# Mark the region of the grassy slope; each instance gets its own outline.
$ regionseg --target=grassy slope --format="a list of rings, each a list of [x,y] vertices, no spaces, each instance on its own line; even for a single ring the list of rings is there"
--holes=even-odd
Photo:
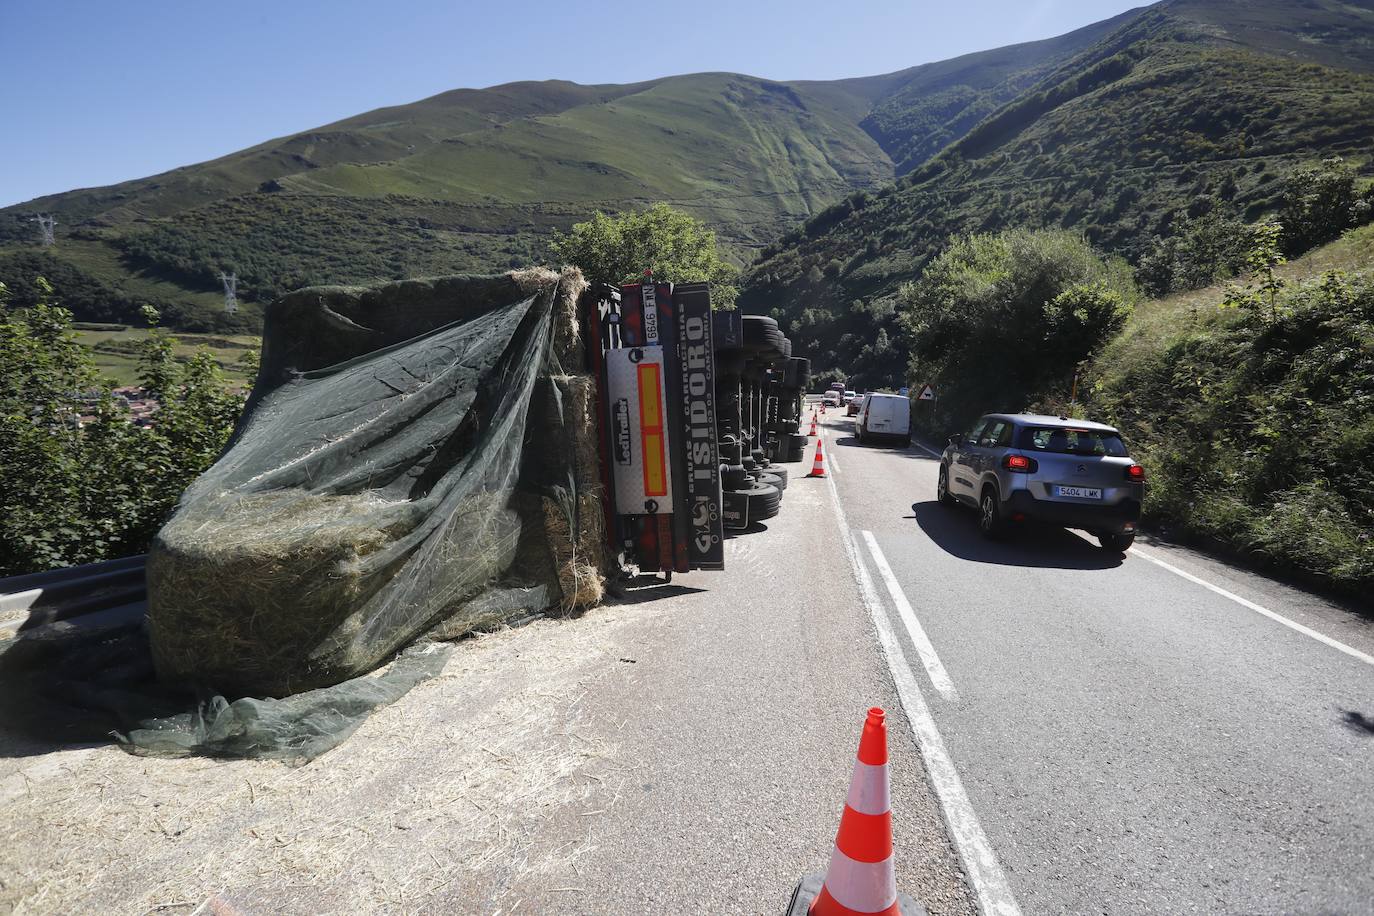
[[[890,307],[872,308],[895,297],[899,284],[913,277],[953,234],[1018,226],[1077,227],[1104,248],[1132,255],[1201,199],[1251,219],[1273,206],[1281,174],[1296,163],[1338,152],[1364,162],[1374,102],[1374,76],[1356,69],[1332,69],[1295,57],[1288,46],[1244,49],[1212,24],[1188,20],[1189,4],[1173,15],[1167,4],[1139,16],[971,131],[966,137],[874,199],[821,214],[753,267],[741,302],[752,311],[779,304],[823,370],[840,366],[870,385],[897,380],[904,367],[889,360],[884,366],[864,366],[859,350],[884,326],[894,335]],[[1330,62],[1347,58],[1348,41],[1334,49],[1315,44],[1311,56]],[[1251,20],[1279,9],[1276,1],[1249,6]],[[1352,14],[1342,20],[1358,32],[1364,18]],[[1263,37],[1268,34],[1256,26],[1240,34]],[[1321,8],[1329,13],[1336,0],[1323,0]]]
[[[77,329],[77,339],[91,350],[96,366],[102,377],[119,386],[138,384],[140,364],[138,346],[149,337],[149,330],[117,325],[96,325]],[[202,346],[206,348],[224,373],[226,382],[233,387],[249,387],[255,379],[240,360],[247,351],[261,349],[261,338],[254,335],[213,335],[178,332],[173,350],[174,356],[182,360],[190,359]]]
[[[1147,521],[1167,528],[1171,536],[1195,537],[1349,593],[1369,595],[1374,581],[1374,492],[1366,472],[1374,441],[1374,227],[1366,225],[1284,267],[1279,272],[1286,282],[1277,317],[1266,319],[1222,307],[1227,288],[1221,285],[1144,304],[1088,369],[1087,410],[1120,426],[1152,477],[1145,506]],[[1332,296],[1327,275],[1334,270],[1346,277]]]
[[[732,258],[742,265],[779,234],[855,190],[876,186],[894,175],[890,155],[929,119],[902,112],[925,105],[927,94],[954,86],[979,110],[994,107],[1010,78],[1024,80],[1085,45],[1108,25],[1100,24],[1059,39],[986,52],[886,75],[829,82],[778,83],[732,74],[697,74],[622,86],[583,86],[555,80],[449,92],[411,104],[384,108],[203,163],[112,186],[52,195],[0,212],[0,274],[9,255],[32,249],[33,227],[22,219],[38,210],[59,215],[61,242],[47,254],[90,277],[84,287],[109,289],[125,312],[140,298],[203,326],[214,322],[216,274],[225,266],[239,271],[245,298],[263,300],[302,283],[354,282],[456,271],[500,269],[542,259],[548,235],[597,209],[621,209],[663,199],[710,222]],[[943,124],[941,137],[954,136],[972,124],[968,117]]]
[[[1135,364],[1161,349],[1167,340],[1177,334],[1180,328],[1192,326],[1200,320],[1228,316],[1218,308],[1225,295],[1227,284],[1223,283],[1209,287],[1175,294],[1161,299],[1145,301],[1137,305],[1127,325],[1098,359],[1095,372],[1100,376]],[[1330,271],[1361,272],[1374,270],[1374,224],[1349,231],[1341,239],[1316,249],[1278,268],[1277,274],[1292,285],[1319,279]]]
[[[33,228],[22,217],[39,210],[55,211],[63,228],[58,246],[46,252],[114,290],[141,279],[140,295],[173,314],[204,311],[220,268],[238,269],[245,297],[265,299],[303,283],[349,282],[469,270],[493,270],[540,260],[548,234],[600,209],[617,209],[665,199],[708,220],[741,265],[765,241],[850,192],[891,178],[891,162],[848,111],[779,83],[728,74],[700,74],[626,86],[579,86],[566,82],[520,83],[483,90],[459,90],[406,106],[382,109],[212,161],[108,188],[74,191],[0,211],[0,271],[8,254],[32,249]]]

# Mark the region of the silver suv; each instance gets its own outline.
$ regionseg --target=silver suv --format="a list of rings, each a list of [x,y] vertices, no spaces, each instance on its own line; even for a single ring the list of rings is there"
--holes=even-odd
[[[1020,414],[994,414],[981,417],[966,435],[952,437],[941,458],[937,491],[940,504],[951,506],[964,503],[979,509],[981,531],[990,538],[1000,537],[1011,523],[1034,521],[1087,530],[1095,535],[1104,549],[1118,552],[1127,550],[1133,542],[1143,499],[1145,470],[1131,459],[1117,429],[1102,424],[1070,418]]]

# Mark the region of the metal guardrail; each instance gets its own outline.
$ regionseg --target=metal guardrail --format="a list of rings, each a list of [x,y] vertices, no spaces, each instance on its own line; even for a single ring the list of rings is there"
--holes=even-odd
[[[145,554],[131,557],[0,579],[0,636],[7,630],[27,631],[52,623],[117,609],[125,609],[146,601]]]

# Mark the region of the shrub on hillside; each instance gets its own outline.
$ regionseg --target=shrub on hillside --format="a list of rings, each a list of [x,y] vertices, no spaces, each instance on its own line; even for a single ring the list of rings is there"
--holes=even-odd
[[[1123,326],[1137,295],[1125,262],[1100,257],[1082,236],[1067,232],[1016,230],[1004,233],[961,237],[929,265],[920,279],[901,288],[901,321],[910,344],[912,381],[933,383],[940,396],[934,411],[917,415],[927,433],[942,434],[992,410],[1015,410],[1044,395],[1060,392],[1066,397],[1076,368]]]
[[[1284,251],[1291,257],[1337,238],[1346,230],[1374,219],[1374,197],[1357,192],[1355,171],[1339,157],[1325,159],[1319,167],[1305,166],[1294,169],[1284,180],[1279,220],[1283,227],[1282,243]]]
[[[1151,476],[1145,507],[1147,520],[1181,533],[1207,538],[1352,591],[1374,588],[1374,489],[1368,474],[1374,444],[1374,275],[1331,274],[1320,280],[1277,291],[1273,306],[1218,310],[1146,347],[1138,340],[1109,348],[1094,368],[1093,413],[1118,424]]]

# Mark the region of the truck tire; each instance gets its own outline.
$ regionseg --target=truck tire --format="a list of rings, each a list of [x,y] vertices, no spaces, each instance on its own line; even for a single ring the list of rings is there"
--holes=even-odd
[[[752,485],[752,479],[741,465],[722,465],[722,485],[725,490],[738,490],[745,489]]]
[[[749,522],[761,521],[776,516],[780,510],[781,494],[777,488],[756,482],[754,487],[746,492],[749,508]]]
[[[767,474],[777,477],[781,481],[778,485],[780,490],[786,491],[789,481],[788,469],[779,465],[775,464],[769,466],[766,470]]]

